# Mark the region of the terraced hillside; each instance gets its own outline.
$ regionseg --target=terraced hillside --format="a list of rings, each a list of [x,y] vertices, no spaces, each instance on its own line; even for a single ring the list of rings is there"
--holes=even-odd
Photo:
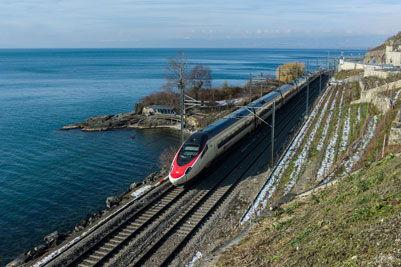
[[[214,264],[218,266],[259,266],[274,265],[281,266],[342,265],[346,263],[352,265],[389,263],[397,265],[401,263],[401,243],[400,239],[401,199],[400,156],[393,157],[393,153],[401,151],[401,146],[397,144],[388,145],[393,123],[399,120],[401,87],[389,86],[385,92],[381,92],[383,99],[393,104],[385,113],[377,108],[377,103],[360,101],[363,85],[359,82],[345,82],[349,73],[339,73],[335,75],[344,79],[342,84],[328,87],[309,115],[307,120],[287,152],[273,173],[269,181],[241,224],[245,224],[254,214],[265,214],[268,206],[276,208],[278,203],[297,195],[295,201],[280,207],[264,220],[258,219],[259,223],[241,243],[228,251]],[[389,81],[375,79],[370,82],[379,86]],[[326,188],[317,193],[313,193],[317,188]],[[300,198],[300,194],[307,191],[306,197]],[[338,183],[332,187],[328,187],[333,181]],[[395,235],[391,236],[388,231],[394,231]]]
[[[387,152],[397,151],[398,147],[383,146],[383,142],[388,144],[388,132],[392,122],[398,114],[400,107],[399,93],[401,88],[394,88],[385,93],[391,98],[395,106],[383,115],[372,103],[364,103],[352,104],[360,98],[361,88],[358,82],[353,82],[329,87],[322,97],[321,101],[317,103],[316,114],[312,113],[304,130],[294,144],[292,148],[294,152],[282,162],[277,187],[271,202],[291,192],[297,194],[312,188],[320,183],[329,181],[335,177],[346,174],[370,161],[382,158]]]

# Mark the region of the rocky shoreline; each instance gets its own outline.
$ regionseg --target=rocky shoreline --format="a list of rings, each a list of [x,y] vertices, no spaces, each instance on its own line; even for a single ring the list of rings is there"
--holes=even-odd
[[[81,234],[84,230],[93,225],[101,219],[107,216],[117,208],[117,207],[130,200],[138,197],[136,192],[142,192],[145,187],[149,187],[159,181],[166,177],[168,173],[168,169],[162,169],[146,176],[142,182],[135,182],[131,184],[129,188],[117,196],[113,196],[107,197],[105,202],[106,206],[106,209],[97,212],[93,214],[88,214],[87,217],[75,225],[73,229],[61,229],[53,232],[47,235],[43,238],[45,242],[22,254],[7,265],[7,267],[19,266],[23,266],[27,263],[40,257],[49,251],[50,251],[63,242],[67,240],[72,240]]]
[[[83,131],[104,131],[112,129],[131,128],[149,129],[150,128],[173,128],[177,126],[179,122],[179,117],[175,115],[152,115],[148,116],[137,114],[134,112],[129,113],[122,113],[115,115],[105,115],[95,116],[88,118],[82,122],[71,124],[64,126],[59,130],[81,129]]]

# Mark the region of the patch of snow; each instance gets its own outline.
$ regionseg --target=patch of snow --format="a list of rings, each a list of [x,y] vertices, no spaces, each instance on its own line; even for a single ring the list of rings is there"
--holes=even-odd
[[[320,126],[322,120],[326,112],[329,103],[327,100],[323,108],[320,112],[320,116],[316,122],[312,131],[308,137],[308,139],[305,145],[300,154],[297,158],[294,163],[294,167],[292,172],[290,175],[290,180],[288,184],[286,185],[285,190],[285,194],[289,193],[295,184],[298,177],[302,169],[302,168],[307,161],[307,154],[310,149],[311,144],[315,137],[316,133]],[[331,98],[329,96],[328,100]]]
[[[314,119],[318,113],[323,101],[326,97],[331,88],[329,86],[320,99],[318,103],[311,113],[309,117],[288,149],[277,166],[273,171],[270,177],[261,190],[259,194],[255,200],[250,208],[241,220],[239,225],[242,225],[249,220],[255,213],[259,215],[262,210],[266,208],[267,204],[272,195],[275,191],[280,180],[285,170],[288,166],[290,162],[293,158],[298,148],[301,144],[303,139],[306,135],[307,131],[310,127]]]
[[[137,198],[141,196],[149,190],[150,190],[151,186],[149,185],[145,185],[147,186],[144,186],[140,188],[132,193],[131,192],[131,196],[135,197],[136,198]]]
[[[347,146],[349,137],[350,129],[350,121],[351,107],[349,107],[346,119],[344,124],[343,131],[340,148],[340,154],[345,151]]]
[[[361,106],[358,106],[357,119],[357,125],[360,125],[361,119]]]
[[[333,135],[329,142],[329,143],[324,152],[324,158],[318,171],[316,175],[316,179],[317,178],[324,176],[326,171],[331,169],[332,165],[333,165],[336,152],[336,145],[338,137],[339,124],[336,124],[335,130]],[[343,89],[339,105],[339,111],[338,116],[339,120],[341,118],[342,110],[343,99],[344,93],[344,89]]]
[[[215,101],[215,103],[219,106],[236,105],[242,102],[243,100],[242,96],[241,98],[237,98],[229,100],[223,100]]]
[[[191,262],[190,262],[185,266],[188,267],[193,267],[195,265],[196,261],[197,261],[203,256],[201,252],[199,250],[192,259]]]
[[[330,111],[327,117],[326,122],[324,126],[321,138],[318,144],[316,149],[319,151],[321,151],[324,145],[324,142],[326,138],[331,120],[333,112],[334,112],[336,101],[339,91],[338,89],[330,107]]]
[[[394,101],[394,105],[397,101],[401,92],[401,90],[398,90],[394,98],[394,99],[393,103]]]
[[[366,133],[363,136],[361,142],[360,142],[356,152],[346,161],[344,165],[345,167],[345,172],[349,173],[352,169],[352,168],[361,158],[364,151],[369,143],[373,137],[375,133],[377,125],[377,116],[375,115],[372,120],[370,120],[368,124]]]

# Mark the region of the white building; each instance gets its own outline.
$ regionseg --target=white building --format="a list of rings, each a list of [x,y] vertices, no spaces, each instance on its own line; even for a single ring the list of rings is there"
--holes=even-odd
[[[152,115],[176,115],[174,108],[166,106],[160,106],[154,105],[152,106],[144,107],[142,113],[147,116]]]

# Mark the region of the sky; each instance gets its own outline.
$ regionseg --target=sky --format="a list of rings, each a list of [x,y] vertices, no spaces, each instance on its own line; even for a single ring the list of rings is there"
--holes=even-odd
[[[0,0],[0,48],[188,48],[193,47],[232,48],[348,48],[369,49],[381,44],[389,37],[401,31],[401,0],[395,0],[308,0],[196,0],[31,0]]]

